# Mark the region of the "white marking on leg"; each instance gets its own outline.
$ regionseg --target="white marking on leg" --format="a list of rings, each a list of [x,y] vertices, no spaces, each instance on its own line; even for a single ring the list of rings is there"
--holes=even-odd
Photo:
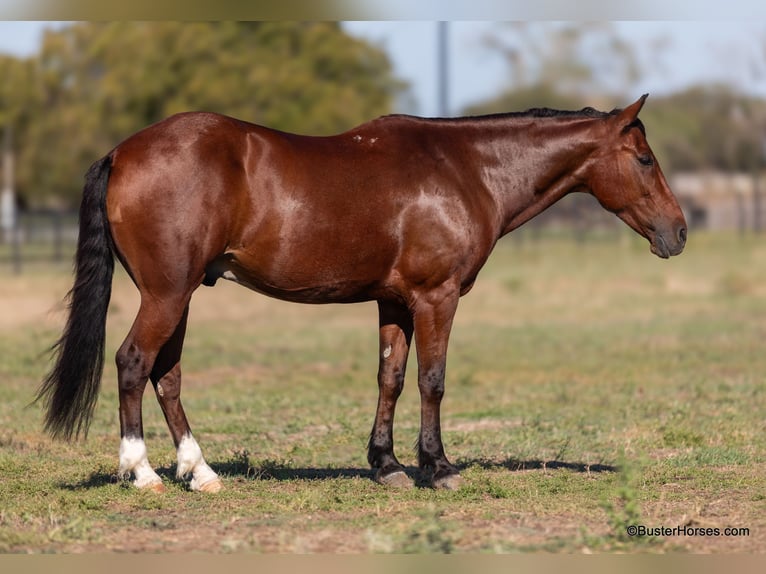
[[[191,434],[185,434],[180,442],[177,451],[178,462],[177,467],[177,476],[180,480],[190,473],[192,474],[192,479],[190,484],[191,490],[200,490],[206,485],[215,481],[219,481],[219,477],[208,465],[204,459],[200,448],[198,444]]]
[[[119,455],[119,475],[126,479],[132,472],[135,476],[133,483],[137,488],[145,488],[149,486],[162,483],[161,479],[155,472],[149,463],[147,455],[147,450],[143,439],[123,437],[120,444]]]
[[[383,358],[385,359],[389,357],[391,355],[392,351],[392,346],[389,344],[384,350],[382,354]]]

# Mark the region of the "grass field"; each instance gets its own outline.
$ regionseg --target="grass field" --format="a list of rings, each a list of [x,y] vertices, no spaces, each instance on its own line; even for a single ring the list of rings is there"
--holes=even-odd
[[[43,351],[57,338],[65,316],[60,300],[70,285],[69,268],[26,268],[22,276],[0,278],[0,552],[162,551],[257,552],[764,552],[766,548],[766,238],[691,234],[685,254],[665,262],[651,255],[644,240],[625,233],[578,244],[553,236],[534,242],[503,239],[460,307],[451,338],[443,416],[445,446],[452,461],[459,465],[466,485],[457,492],[435,491],[422,485],[407,492],[390,491],[372,482],[366,462],[366,444],[376,403],[377,319],[375,304],[311,307],[278,302],[224,282],[194,294],[184,358],[184,404],[208,463],[224,478],[225,491],[217,495],[196,494],[174,479],[176,453],[153,393],[143,401],[148,454],[169,487],[164,495],[138,491],[116,478],[119,431],[113,354],[132,322],[138,296],[123,271],[117,272],[108,324],[108,366],[89,440],[71,444],[55,443],[41,433],[40,408],[28,405],[48,365]],[[397,454],[413,476],[419,409],[413,358],[396,419]],[[627,536],[628,525],[687,529],[659,536]],[[748,535],[727,536],[726,527],[749,529]]]

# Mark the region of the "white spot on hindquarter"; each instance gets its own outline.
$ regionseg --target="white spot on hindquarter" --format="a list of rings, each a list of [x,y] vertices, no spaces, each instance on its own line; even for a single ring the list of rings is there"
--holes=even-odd
[[[177,477],[180,479],[191,473],[192,475],[190,486],[192,490],[198,490],[206,484],[219,479],[218,475],[208,466],[204,459],[200,448],[198,444],[191,434],[186,434],[180,441],[177,451]]]
[[[120,444],[119,455],[119,475],[124,478],[127,478],[131,472],[135,475],[134,485],[139,488],[145,488],[148,486],[162,482],[161,478],[155,473],[148,461],[147,450],[143,439],[139,438],[131,438],[123,437]]]
[[[231,270],[227,270],[223,272],[222,277],[222,278],[233,281],[237,281],[237,277]]]
[[[391,355],[392,351],[392,346],[389,344],[384,350],[382,354],[382,355],[384,359],[389,357]]]
[[[164,390],[161,384],[159,382],[157,385],[157,393],[161,398],[164,397]]]
[[[352,139],[356,142],[361,142],[362,140],[362,136],[360,135],[354,135]]]

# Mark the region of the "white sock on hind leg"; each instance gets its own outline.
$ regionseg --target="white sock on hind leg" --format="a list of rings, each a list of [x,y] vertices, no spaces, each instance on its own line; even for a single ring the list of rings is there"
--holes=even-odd
[[[139,488],[145,488],[149,486],[162,483],[161,479],[152,468],[148,460],[146,446],[142,438],[134,438],[122,437],[119,452],[119,473],[120,477],[127,478],[132,471],[135,477],[133,484]]]
[[[200,448],[198,444],[191,434],[185,434],[180,442],[177,451],[178,462],[177,467],[177,477],[180,479],[191,473],[192,475],[190,486],[192,490],[199,490],[205,485],[219,479],[218,475],[213,471],[205,461]]]

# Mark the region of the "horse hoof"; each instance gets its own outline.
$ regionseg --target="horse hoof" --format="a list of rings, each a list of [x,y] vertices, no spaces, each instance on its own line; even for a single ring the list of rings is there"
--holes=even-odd
[[[435,489],[452,490],[452,491],[457,490],[462,486],[463,480],[460,475],[456,474],[449,474],[433,481],[433,486]]]
[[[385,486],[400,489],[409,489],[414,487],[414,481],[406,475],[405,471],[395,471],[395,472],[383,475],[379,470],[375,477],[375,481]]]
[[[219,477],[205,483],[199,487],[198,491],[208,493],[216,493],[220,492],[223,488],[223,484]]]

